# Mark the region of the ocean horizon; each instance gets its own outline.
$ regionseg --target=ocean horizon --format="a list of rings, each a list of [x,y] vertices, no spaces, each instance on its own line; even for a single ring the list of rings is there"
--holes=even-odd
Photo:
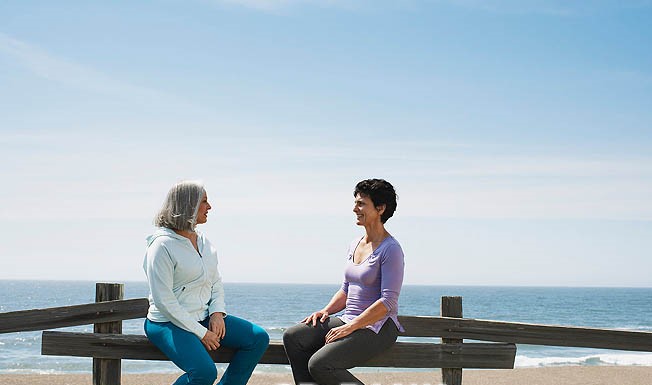
[[[468,318],[555,325],[591,327],[638,331],[652,331],[652,288],[634,287],[474,286],[404,285],[399,302],[401,315],[439,316],[439,302],[442,295],[463,296],[463,317]],[[228,313],[251,320],[266,329],[272,340],[280,340],[284,330],[315,310],[324,306],[340,285],[334,284],[228,283],[224,285]],[[0,280],[0,312],[5,312],[82,304],[95,302],[95,281]],[[0,374],[23,374],[90,373],[92,369],[91,358],[40,356],[41,331],[0,334]],[[597,349],[536,346],[518,344],[515,367],[627,365],[652,366],[652,353]],[[173,364],[166,362],[123,360],[123,373],[166,373],[179,371]],[[134,281],[125,283],[125,299],[147,297],[147,282]],[[123,321],[123,334],[143,334],[142,319]],[[259,365],[256,370],[260,372],[289,372],[289,367],[282,365]],[[92,325],[84,325],[60,330],[92,332]],[[437,341],[437,338],[400,338],[412,340]],[[360,371],[374,371],[382,369],[361,368]]]

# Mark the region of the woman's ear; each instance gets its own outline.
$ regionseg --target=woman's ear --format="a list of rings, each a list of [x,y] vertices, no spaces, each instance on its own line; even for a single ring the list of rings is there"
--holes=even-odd
[[[376,206],[376,210],[378,211],[379,215],[382,215],[384,212],[386,208],[386,204],[382,204],[384,205]]]

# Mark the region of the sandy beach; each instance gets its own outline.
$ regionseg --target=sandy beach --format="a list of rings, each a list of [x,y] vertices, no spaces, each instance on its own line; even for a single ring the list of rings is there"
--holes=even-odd
[[[584,367],[572,366],[565,367],[531,368],[525,368],[510,370],[468,370],[463,372],[463,385],[470,385],[579,385],[612,385],[616,384],[639,385],[649,385],[652,377],[652,367],[616,366]],[[362,373],[358,375],[366,384],[391,385],[397,384],[408,385],[440,385],[440,370],[431,372],[402,372]],[[0,384],[5,385],[88,385],[92,383],[90,374],[84,375],[34,375],[0,375]],[[170,385],[177,376],[171,374],[125,374],[122,378],[122,385]],[[255,374],[249,382],[250,385],[272,385],[291,384],[291,376],[287,374]]]

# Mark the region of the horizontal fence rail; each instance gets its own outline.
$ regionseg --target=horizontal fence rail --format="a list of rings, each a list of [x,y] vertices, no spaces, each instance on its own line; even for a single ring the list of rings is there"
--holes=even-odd
[[[635,351],[652,351],[652,333],[578,327],[531,324],[462,318],[423,316],[399,316],[399,320],[406,330],[401,336],[414,337],[435,337],[522,344],[554,346],[599,348]],[[61,307],[0,313],[0,333],[45,330],[73,326],[140,318],[144,318],[147,313],[148,301],[145,297],[135,299],[119,300]]]
[[[119,300],[61,307],[38,309],[0,313],[0,333],[5,333],[25,331],[38,331],[73,326],[140,318],[144,318],[147,314],[148,302],[147,298],[136,298],[138,299]]]
[[[399,320],[406,330],[410,330],[410,335],[425,337],[441,337],[536,345],[597,348],[633,351],[652,351],[652,333],[604,329],[547,325],[481,320],[462,318],[399,316]]]
[[[435,344],[431,343],[406,343],[398,342],[389,350],[360,366],[377,367],[430,368],[490,368],[509,369],[513,368],[516,351],[515,344],[492,343]],[[108,334],[44,331],[42,338],[42,355],[49,355],[89,357],[111,359],[164,360],[170,360],[143,335]],[[272,341],[260,362],[266,364],[289,364],[282,345],[279,341]],[[215,362],[226,363],[230,361],[233,350],[222,347],[216,351],[210,352]]]
[[[598,348],[637,351],[652,351],[652,333],[578,327],[545,325],[459,318],[420,316],[399,316],[399,320],[406,330],[401,336],[416,337],[437,337],[536,345]],[[139,318],[146,317],[148,302],[147,298],[138,298],[69,306],[0,313],[0,333],[45,330],[66,327]]]

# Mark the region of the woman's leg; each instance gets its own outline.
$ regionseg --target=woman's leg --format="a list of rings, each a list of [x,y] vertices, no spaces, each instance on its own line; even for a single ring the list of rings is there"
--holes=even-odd
[[[186,373],[177,379],[173,385],[213,385],[217,375],[217,370],[213,361],[198,337],[194,334],[180,328],[174,325],[170,322],[159,323],[146,320],[144,328],[148,339],[156,346],[176,365]]]
[[[293,377],[296,385],[307,383],[316,383],[308,369],[308,363],[313,354],[325,345],[325,337],[329,330],[344,324],[338,317],[329,317],[327,321],[323,323],[319,322],[315,327],[301,323],[291,327],[284,332],[283,339],[284,348],[292,369]]]
[[[397,339],[398,331],[393,321],[389,318],[377,334],[370,330],[365,328],[357,330],[348,336],[325,345],[310,358],[308,365],[309,372],[317,384],[322,385],[363,384],[360,380],[351,374],[347,369],[362,365],[367,361],[392,346]]]
[[[226,333],[225,337],[221,341],[221,345],[235,350],[235,354],[218,384],[223,385],[245,385],[249,379],[255,367],[267,348],[269,343],[269,337],[266,331],[261,327],[246,320],[231,315],[227,315],[225,319]]]

